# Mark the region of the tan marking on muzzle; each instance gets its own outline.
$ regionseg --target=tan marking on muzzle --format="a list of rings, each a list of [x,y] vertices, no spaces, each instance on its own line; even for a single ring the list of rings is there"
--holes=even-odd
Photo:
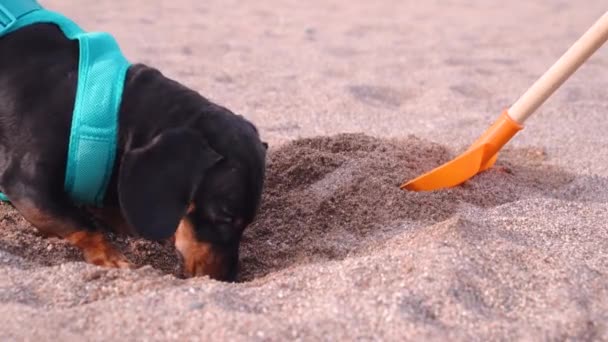
[[[219,253],[215,252],[211,243],[197,241],[192,223],[187,218],[183,218],[180,223],[175,234],[175,247],[183,257],[184,265],[184,272],[186,277],[203,276],[207,275],[214,279],[222,279],[227,271],[224,259]]]

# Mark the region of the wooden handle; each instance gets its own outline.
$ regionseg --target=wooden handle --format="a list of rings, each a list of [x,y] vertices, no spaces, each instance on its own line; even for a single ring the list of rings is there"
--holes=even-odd
[[[578,68],[608,40],[608,11],[558,60],[516,103],[514,103],[508,111],[510,117],[517,122],[521,124],[557,90]]]

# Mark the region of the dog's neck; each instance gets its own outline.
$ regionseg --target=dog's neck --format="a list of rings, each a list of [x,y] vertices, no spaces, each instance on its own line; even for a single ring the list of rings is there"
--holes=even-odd
[[[119,118],[120,129],[119,138],[119,149],[125,151],[146,145],[164,130],[181,127],[191,127],[197,130],[201,129],[201,113],[204,112],[206,106],[214,105],[194,91],[164,76],[157,70],[140,64],[131,67],[128,73]],[[156,94],[150,98],[149,94]]]

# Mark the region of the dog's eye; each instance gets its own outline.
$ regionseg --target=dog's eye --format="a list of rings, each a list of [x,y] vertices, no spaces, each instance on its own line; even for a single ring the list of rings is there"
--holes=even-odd
[[[217,219],[217,223],[226,224],[232,224],[234,221],[233,217],[222,217]]]

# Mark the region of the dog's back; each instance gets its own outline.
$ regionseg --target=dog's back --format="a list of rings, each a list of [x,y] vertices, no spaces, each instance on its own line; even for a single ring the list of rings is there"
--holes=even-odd
[[[58,182],[51,186],[62,186],[65,167],[69,131],[77,83],[78,61],[78,43],[68,40],[56,26],[48,24],[37,24],[19,30],[0,38],[0,174],[2,179],[11,177],[13,173],[22,172],[30,173],[44,172],[49,176],[44,178]],[[57,139],[63,135],[67,139]]]

